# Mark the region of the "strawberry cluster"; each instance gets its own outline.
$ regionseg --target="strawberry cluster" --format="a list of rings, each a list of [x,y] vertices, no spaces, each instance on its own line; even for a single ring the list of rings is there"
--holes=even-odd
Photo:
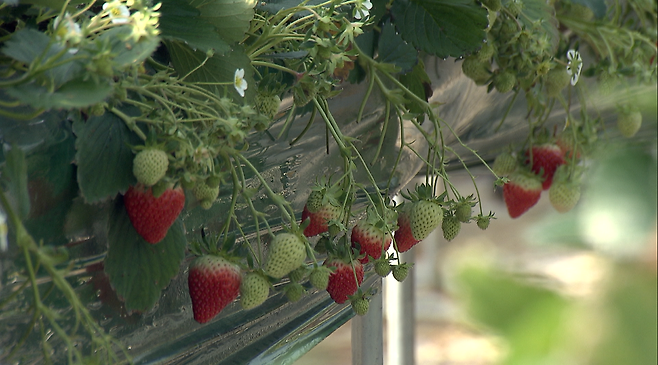
[[[547,142],[531,146],[515,156],[509,152],[504,152],[498,155],[493,164],[492,169],[498,176],[508,178],[503,186],[503,195],[510,217],[517,219],[540,201],[542,191],[548,190],[550,202],[558,212],[566,212],[572,209],[577,203],[580,197],[580,185],[575,166],[580,155],[578,148],[570,134],[563,134],[557,138]]]

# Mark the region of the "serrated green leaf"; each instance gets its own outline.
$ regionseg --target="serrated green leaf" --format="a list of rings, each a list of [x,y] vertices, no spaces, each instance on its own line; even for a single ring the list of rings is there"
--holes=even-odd
[[[382,30],[379,39],[378,48],[379,54],[378,61],[380,62],[393,64],[400,68],[401,72],[409,72],[417,62],[417,50],[410,44],[405,42],[400,35],[396,33],[394,26],[389,21],[382,26]]]
[[[230,50],[229,44],[224,41],[217,32],[215,27],[204,19],[201,18],[201,11],[188,3],[184,0],[168,0],[163,3],[159,20],[159,29],[163,38],[173,40],[180,40],[186,42],[192,49],[204,52],[209,50],[213,50],[218,54],[223,54]]]
[[[251,100],[256,92],[256,84],[253,78],[253,70],[250,66],[250,60],[241,47],[236,46],[232,51],[222,56],[215,55],[206,61],[204,65],[187,76],[186,81],[191,82],[214,83],[222,83],[226,85],[222,86],[202,85],[212,91],[219,95],[224,95],[224,90],[227,90],[234,100],[242,100],[233,85],[233,80],[236,69],[245,69],[245,77],[248,87],[245,93],[246,100]],[[199,51],[194,51],[183,43],[176,41],[167,41],[166,44],[171,56],[171,60],[177,73],[181,75],[186,75],[203,63],[206,58],[206,53]]]
[[[222,40],[230,44],[242,40],[246,31],[249,29],[249,25],[254,15],[255,0],[191,0],[190,5],[198,9],[201,15],[200,18],[215,27],[217,33]]]
[[[107,113],[98,117],[94,116],[85,122],[76,122],[73,126],[74,132],[77,136],[76,143],[77,179],[82,194],[87,202],[93,203],[114,197],[118,192],[127,190],[130,185],[134,184],[136,180],[132,173],[132,161],[134,157],[129,145],[139,144],[140,139],[128,129],[123,121],[112,113]]]
[[[105,262],[105,271],[109,277],[112,286],[125,303],[126,310],[144,312],[152,308],[159,299],[161,292],[178,272],[185,253],[186,240],[182,223],[178,220],[171,226],[165,238],[157,244],[149,244],[136,232],[125,210],[123,203],[118,199],[109,221],[108,243],[109,247]]]
[[[421,59],[418,64],[413,67],[412,71],[401,75],[399,77],[400,82],[421,99],[427,101],[429,96],[430,95],[426,95],[426,89],[430,87],[431,81],[424,68],[424,64]],[[421,113],[425,112],[424,106],[414,102],[410,102],[406,105],[410,112],[415,113]]]
[[[39,57],[43,57],[41,62],[43,63],[62,52],[64,48],[61,44],[51,43],[51,38],[45,34],[34,29],[29,28],[25,28],[13,34],[2,49],[2,53],[15,60],[29,65]],[[57,57],[57,63],[62,63],[61,65],[47,70],[41,75],[37,76],[37,80],[49,79],[57,86],[61,85],[79,75],[83,68],[81,64],[77,62],[64,62],[74,56],[69,53],[64,53]]]
[[[484,29],[488,26],[487,10],[473,0],[395,0],[392,5],[391,12],[395,19],[395,23],[403,39],[411,43],[416,47],[428,53],[441,57],[459,57],[474,51],[480,47],[485,37]]]
[[[6,144],[3,146],[5,159],[2,176],[8,180],[7,184],[9,192],[13,200],[15,205],[14,209],[18,216],[21,220],[26,218],[30,211],[30,201],[27,183],[28,178],[27,169],[27,165],[24,151],[16,145],[10,147]]]
[[[102,33],[98,40],[100,42],[107,42],[111,45],[112,61],[116,67],[122,68],[135,63],[140,63],[152,54],[160,43],[160,41],[157,37],[142,39],[138,42],[131,40],[130,37],[132,31],[130,27],[115,27]]]
[[[95,78],[84,79],[82,78],[76,78],[65,83],[60,87],[53,91],[49,91],[46,87],[39,85],[35,82],[26,83],[5,89],[7,94],[17,99],[22,102],[35,108],[42,108],[47,110],[60,108],[64,109],[83,108],[101,102],[107,98],[113,90],[109,80],[102,80]]]

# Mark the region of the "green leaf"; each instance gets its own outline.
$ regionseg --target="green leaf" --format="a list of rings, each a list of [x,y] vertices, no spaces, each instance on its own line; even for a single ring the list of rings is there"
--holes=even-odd
[[[655,271],[636,264],[618,265],[610,276],[609,287],[602,300],[603,312],[599,322],[605,331],[597,336],[600,340],[592,354],[592,358],[587,364],[598,365],[639,364],[656,364],[658,336],[657,329],[658,318],[656,309],[658,305],[657,279]]]
[[[30,201],[27,182],[28,178],[27,169],[27,165],[24,151],[16,145],[10,147],[6,144],[3,146],[5,159],[5,164],[3,167],[2,176],[8,180],[8,190],[15,203],[14,209],[18,216],[21,220],[25,219],[28,215],[30,211]]]
[[[6,89],[6,93],[22,102],[35,108],[52,109],[61,108],[65,109],[82,108],[101,102],[107,98],[113,90],[109,80],[101,80],[93,77],[88,79],[79,78],[68,81],[54,91],[50,91],[45,87],[33,82],[22,84],[12,87]]]
[[[469,299],[467,306],[470,316],[505,337],[510,348],[504,364],[527,364],[540,363],[551,355],[561,343],[568,330],[564,320],[566,312],[572,308],[569,301],[565,298],[550,290],[524,282],[506,273],[492,268],[470,267],[463,270],[459,277],[466,290]]]
[[[13,59],[26,64],[30,64],[42,56],[41,64],[51,59],[51,58],[61,53],[65,49],[62,45],[55,43],[51,43],[51,38],[45,34],[36,30],[29,28],[25,28],[13,34],[9,40],[5,43],[2,53]],[[64,63],[59,66],[45,70],[42,76],[37,77],[38,80],[50,79],[57,86],[61,85],[79,75],[83,69],[82,65],[78,62],[64,62],[74,56],[69,53],[63,53],[57,57],[57,63]]]
[[[122,199],[118,199],[109,221],[108,243],[109,247],[105,262],[105,270],[109,277],[112,286],[124,301],[128,311],[135,311],[144,312],[152,308],[159,299],[161,292],[178,272],[185,254],[186,240],[182,223],[178,220],[171,226],[165,238],[157,244],[149,244],[136,232],[125,210]]]
[[[518,21],[527,29],[534,33],[542,31],[547,35],[552,47],[552,51],[556,50],[560,38],[557,26],[558,23],[554,15],[554,8],[542,0],[523,0],[523,15],[519,16]],[[503,0],[501,4],[506,5],[510,0]]]
[[[201,15],[200,18],[215,27],[217,33],[222,40],[230,44],[242,40],[246,31],[249,29],[250,22],[254,15],[255,0],[191,0],[190,5],[198,9]]]
[[[409,72],[417,62],[417,50],[411,45],[404,41],[396,32],[394,27],[389,21],[382,26],[381,35],[379,39],[378,47],[379,53],[378,61],[380,62],[393,64],[397,66],[401,69],[401,72]]]
[[[613,255],[628,256],[643,255],[646,249],[645,244],[648,235],[656,225],[657,185],[656,179],[657,173],[656,158],[639,143],[634,144],[607,145],[606,150],[594,165],[587,177],[579,213],[585,240],[599,250]]]
[[[140,144],[140,139],[128,129],[123,121],[111,112],[98,117],[93,116],[85,122],[76,122],[73,126],[74,132],[77,136],[76,143],[77,177],[81,192],[87,202],[93,203],[114,197],[118,192],[127,190],[130,185],[134,184],[136,180],[132,173],[132,161],[134,156],[129,145]]]
[[[607,6],[605,0],[570,0],[574,3],[583,5],[591,9],[598,20],[606,16],[607,10]]]
[[[430,87],[431,81],[425,70],[423,61],[419,59],[419,63],[413,67],[412,71],[401,75],[399,77],[400,82],[421,99],[427,101],[430,95],[425,94]],[[415,102],[408,102],[406,105],[410,112],[415,113],[424,113],[426,109],[422,106]]]
[[[459,57],[476,50],[480,47],[485,37],[484,29],[488,26],[487,10],[482,7],[472,0],[395,0],[392,5],[391,11],[401,35],[404,39],[423,51],[441,57]]]
[[[209,50],[213,50],[218,54],[223,54],[230,50],[229,44],[224,41],[217,32],[215,27],[205,19],[201,18],[199,9],[195,8],[183,0],[169,0],[162,3],[159,27],[162,37],[166,39],[183,41],[193,49],[205,52]]]
[[[244,69],[248,87],[245,93],[247,100],[251,100],[256,92],[256,84],[253,77],[253,70],[250,66],[250,60],[241,47],[236,46],[232,51],[222,56],[216,55],[208,59],[203,66],[197,69],[186,77],[186,81],[191,82],[216,83],[223,83],[224,85],[215,86],[201,85],[219,95],[225,95],[224,90],[227,90],[234,100],[242,100],[233,85],[233,80],[236,69]],[[172,64],[179,75],[186,75],[205,61],[206,57],[206,53],[199,51],[194,51],[183,43],[176,41],[168,41],[166,44],[171,56]]]
[[[116,27],[103,32],[99,38],[99,42],[107,42],[111,45],[112,61],[116,67],[122,68],[136,63],[140,63],[152,54],[161,41],[156,37],[150,38],[144,38],[137,42],[131,39],[130,36],[132,31],[130,27]]]

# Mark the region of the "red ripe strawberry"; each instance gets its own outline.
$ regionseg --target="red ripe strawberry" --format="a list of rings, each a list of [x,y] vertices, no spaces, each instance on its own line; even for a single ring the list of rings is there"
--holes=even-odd
[[[417,244],[420,240],[415,239],[411,231],[411,225],[409,217],[405,212],[401,212],[398,217],[398,230],[395,231],[395,239],[398,251],[403,252],[407,251]]]
[[[328,193],[318,190],[314,190],[309,196],[309,197],[302,213],[301,221],[303,222],[307,219],[310,219],[310,222],[303,232],[306,237],[311,237],[322,233],[328,231],[328,222],[331,220],[335,220],[340,219],[341,209]]]
[[[142,184],[130,187],[124,196],[124,203],[129,217],[136,231],[148,242],[152,244],[160,242],[166,235],[169,228],[174,222],[184,207],[185,203],[185,196],[181,187],[174,189],[168,187],[157,199],[153,196],[151,188],[145,188]]]
[[[360,246],[360,253],[365,256],[359,259],[360,262],[364,264],[368,262],[370,257],[376,260],[381,257],[382,252],[385,252],[390,246],[392,239],[391,235],[375,225],[370,223],[366,220],[360,220],[353,228],[351,234],[352,247]]]
[[[341,304],[347,301],[349,296],[353,295],[357,290],[359,286],[363,281],[364,273],[363,265],[357,260],[352,261],[352,264],[339,259],[329,259],[324,264],[325,266],[334,270],[333,274],[330,274],[327,289],[326,289],[332,299],[337,303]],[[352,265],[354,265],[354,270],[353,272]],[[355,272],[356,274],[356,281],[355,278]]]
[[[510,217],[517,218],[533,206],[539,201],[542,190],[542,184],[538,177],[530,173],[516,172],[509,176],[509,182],[503,186],[503,194],[505,202],[507,206]]]
[[[194,319],[200,323],[205,323],[212,319],[238,296],[241,283],[241,274],[239,266],[221,257],[212,255],[205,255],[196,258],[189,266],[188,286],[193,308]]]
[[[557,144],[548,143],[546,144],[538,145],[532,147],[532,166],[531,168],[532,172],[543,177],[542,189],[546,190],[550,188],[555,170],[561,165],[565,164],[564,153]],[[529,151],[527,151],[526,156],[530,155]]]

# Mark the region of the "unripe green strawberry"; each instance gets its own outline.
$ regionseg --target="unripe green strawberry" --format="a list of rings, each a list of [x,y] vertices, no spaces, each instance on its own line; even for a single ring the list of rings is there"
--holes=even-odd
[[[493,44],[490,42],[485,42],[480,49],[476,54],[477,60],[482,63],[484,64],[489,63],[495,52],[495,48]],[[498,0],[499,4],[501,2]]]
[[[352,308],[357,315],[361,316],[365,315],[368,311],[369,307],[369,300],[364,297],[359,297],[357,298],[352,300],[351,303]]]
[[[411,231],[415,239],[420,240],[424,239],[441,224],[443,217],[443,208],[437,203],[433,201],[424,200],[420,200],[413,203],[411,209],[409,216],[411,225]]]
[[[471,217],[472,206],[470,202],[468,201],[461,201],[463,202],[459,202],[455,208],[455,217],[461,222],[468,223]]]
[[[309,281],[313,287],[319,290],[326,290],[329,281],[329,277],[332,271],[323,266],[314,268],[309,277]]]
[[[503,93],[508,92],[512,90],[516,83],[516,77],[514,73],[508,70],[506,70],[499,73],[495,74],[493,81],[494,86],[498,92]]]
[[[304,243],[297,235],[290,233],[279,233],[270,244],[269,251],[264,267],[265,273],[270,276],[279,279],[286,275],[303,264],[306,257],[306,248]]]
[[[146,186],[151,186],[157,183],[160,179],[164,177],[167,171],[169,162],[167,154],[161,150],[153,148],[147,148],[137,153],[133,161],[133,173],[138,182]]]
[[[555,181],[549,189],[549,199],[551,204],[558,212],[563,213],[570,211],[576,205],[580,198],[581,194],[580,184],[566,181]]]
[[[256,110],[262,115],[272,120],[275,117],[280,105],[281,101],[278,95],[267,95],[258,93],[255,98],[254,103]]]
[[[521,13],[524,7],[524,4],[522,0],[509,0],[506,6],[507,10],[510,12],[513,17],[518,17]]]
[[[479,61],[477,56],[467,56],[462,63],[462,70],[465,75],[472,80],[478,85],[483,85],[489,80],[490,76],[489,72],[487,70],[487,64]]]
[[[317,89],[312,84],[308,83],[301,83],[296,86],[293,89],[294,104],[298,107],[302,107],[309,103],[317,94]]]
[[[582,22],[588,22],[594,20],[594,14],[591,8],[582,4],[572,3],[568,10],[569,16],[574,19],[577,19]]]
[[[409,271],[411,267],[409,264],[405,263],[402,264],[393,266],[392,270],[393,276],[398,282],[401,282],[405,280],[408,275]]]
[[[219,186],[212,188],[205,183],[206,182],[201,181],[196,184],[194,188],[193,193],[196,199],[201,202],[201,206],[205,209],[209,209],[212,205],[216,199],[219,193]]]
[[[477,226],[482,230],[486,230],[488,227],[490,223],[490,217],[486,216],[478,216],[477,221]]]
[[[290,302],[296,302],[301,299],[305,292],[304,288],[301,284],[297,283],[290,283],[285,287],[284,291],[287,298]]]
[[[103,102],[104,103],[97,103],[93,105],[89,108],[89,113],[94,116],[102,116],[105,112],[106,106],[107,108],[107,103]]]
[[[501,176],[505,176],[511,174],[515,170],[517,166],[517,162],[515,157],[509,152],[501,152],[496,158],[492,166],[492,169],[496,175]]]
[[[482,4],[490,10],[494,12],[496,12],[500,10],[501,6],[501,0],[483,0],[482,3]]]
[[[377,275],[382,276],[380,277],[385,277],[389,275],[392,269],[388,259],[384,258],[379,258],[375,263],[374,269]]]
[[[569,84],[570,80],[570,75],[567,73],[565,67],[559,66],[549,71],[545,78],[545,84],[546,88],[547,96],[551,97],[555,97]]]
[[[302,265],[288,274],[288,276],[291,282],[301,282],[305,277],[308,271],[306,265]]]
[[[249,273],[243,277],[240,287],[240,302],[243,309],[250,309],[258,306],[264,302],[268,298],[269,294],[270,284],[266,278],[257,273]]]
[[[459,232],[461,227],[461,223],[456,216],[450,214],[443,218],[442,229],[444,238],[449,241],[453,240],[457,236]]]
[[[624,136],[628,138],[633,137],[639,130],[642,124],[642,115],[639,111],[635,110],[630,110],[626,111],[623,111],[618,114],[617,123],[617,127],[620,133]]]

